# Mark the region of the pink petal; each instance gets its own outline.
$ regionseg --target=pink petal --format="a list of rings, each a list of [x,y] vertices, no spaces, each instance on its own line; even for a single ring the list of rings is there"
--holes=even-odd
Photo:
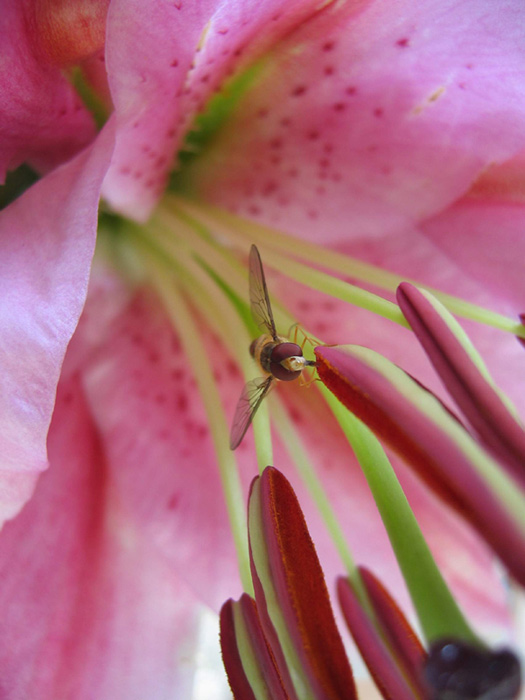
[[[3,612],[0,624],[0,693],[3,698],[74,698],[78,700],[154,699],[171,699],[175,688],[182,697],[189,697],[191,674],[183,659],[193,653],[195,601],[164,560],[150,546],[147,535],[134,526],[121,502],[110,467],[105,458],[76,377],[61,387],[49,440],[51,467],[39,482],[32,500],[18,517],[6,525],[0,536],[0,602]]]
[[[463,193],[490,162],[505,160],[524,148],[525,138],[522,126],[525,109],[525,98],[520,75],[525,44],[523,6],[516,0],[502,7],[486,0],[464,7],[453,0],[435,4],[434,0],[416,3],[405,0],[401,3],[373,2],[361,5],[335,3],[295,30],[275,47],[262,73],[194,167],[192,184],[196,193],[244,214],[281,227],[302,237],[343,240],[352,235],[394,234],[442,209]]]
[[[2,47],[2,82],[0,90],[0,140],[2,144],[0,151],[0,181],[4,181],[6,171],[15,168],[26,160],[38,169],[46,171],[68,159],[95,136],[93,121],[73,88],[63,75],[60,67],[51,64],[46,54],[41,54],[34,28],[24,15],[24,3],[17,0],[5,0],[2,4],[2,13],[0,21],[0,43]]]
[[[465,197],[449,208],[424,223],[421,227],[422,233],[430,239],[434,245],[461,267],[464,272],[483,285],[494,295],[503,299],[506,303],[502,310],[515,316],[524,309],[525,287],[525,276],[523,272],[523,262],[525,258],[525,239],[523,235],[523,223],[525,219],[525,204],[504,198],[488,199]]]
[[[61,372],[61,379],[67,378],[85,368],[93,357],[112,334],[114,325],[126,310],[134,293],[125,280],[114,267],[110,267],[107,260],[95,254],[91,268],[88,290],[88,294],[84,308],[68,348]]]
[[[122,507],[149,542],[150,547],[161,554],[177,573],[201,599],[218,610],[229,594],[238,595],[241,591],[232,540],[209,425],[179,340],[153,294],[141,293],[112,322],[110,332],[101,348],[93,353],[84,372],[84,381],[90,406],[98,428]],[[225,353],[209,338],[219,368],[228,367]],[[88,313],[96,315],[97,303],[87,306]],[[227,372],[223,380],[232,384]]]
[[[57,381],[67,345],[75,328],[84,303],[96,231],[98,201],[101,183],[110,157],[113,135],[109,126],[93,146],[37,183],[0,214],[0,314],[2,333],[0,342],[2,414],[0,432],[2,484],[0,488],[0,521],[13,516],[26,499],[38,472],[46,467],[46,436],[53,408]]]
[[[228,76],[260,55],[262,51],[318,8],[315,0],[288,0],[285,8],[281,0],[245,0],[233,3],[223,0],[207,0],[197,3],[187,0],[159,3],[154,0],[113,0],[108,15],[106,54],[109,80],[118,121],[118,133],[116,153],[105,186],[105,195],[115,208],[141,219],[145,219],[162,192],[176,152],[186,131],[197,113]]]

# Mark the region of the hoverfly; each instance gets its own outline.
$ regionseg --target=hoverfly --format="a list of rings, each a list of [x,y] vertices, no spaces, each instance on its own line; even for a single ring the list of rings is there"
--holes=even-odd
[[[270,390],[274,381],[290,381],[298,378],[306,366],[315,366],[316,362],[305,359],[301,346],[277,334],[260,255],[256,246],[251,245],[249,260],[249,287],[252,316],[259,327],[264,328],[266,332],[250,344],[250,353],[259,365],[264,375],[249,382],[245,386],[237,405],[230,434],[230,447],[233,451],[239,446],[261,403]]]

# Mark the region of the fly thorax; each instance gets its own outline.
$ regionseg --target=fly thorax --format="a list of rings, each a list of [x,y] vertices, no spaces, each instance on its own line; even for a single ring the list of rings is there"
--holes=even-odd
[[[271,374],[270,366],[271,358],[271,353],[277,344],[271,336],[267,334],[260,336],[251,343],[250,348],[250,354],[260,366],[263,371],[267,374]]]

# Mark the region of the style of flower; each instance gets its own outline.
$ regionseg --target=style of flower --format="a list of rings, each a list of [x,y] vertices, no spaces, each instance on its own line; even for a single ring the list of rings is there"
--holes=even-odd
[[[250,436],[239,449],[240,479],[227,444],[229,417],[246,375],[251,373],[243,254],[256,242],[270,271],[285,274],[271,279],[273,292],[294,314],[275,304],[276,321],[284,333],[295,319],[326,342],[358,341],[414,366],[414,374],[426,381],[428,372],[412,345],[392,295],[402,275],[468,299],[478,307],[447,300],[449,309],[486,323],[472,334],[500,384],[521,399],[514,381],[522,350],[509,333],[524,331],[513,319],[522,310],[521,237],[524,98],[520,78],[524,44],[521,4],[408,2],[328,3],[299,0],[166,2],[129,0],[79,2],[6,0],[0,22],[5,80],[0,90],[1,166],[9,187],[28,163],[40,177],[0,213],[1,486],[0,493],[2,595],[1,692],[5,697],[140,698],[191,697],[195,671],[192,662],[204,605],[216,609],[241,588],[234,560],[246,561],[245,494],[256,467]],[[271,410],[282,433],[275,446],[275,462],[288,472],[290,449],[309,454],[357,556],[382,577],[393,569],[392,557],[362,477],[350,467],[344,439],[312,392],[295,388]],[[506,620],[498,574],[487,570],[488,555],[477,539],[406,474],[401,477],[446,576],[480,620]],[[329,586],[339,566],[321,531],[312,525]],[[304,486],[293,484],[308,514]],[[453,561],[456,549],[465,559],[460,571]],[[101,192],[104,203],[97,235],[97,216]],[[78,95],[96,111],[94,120]]]

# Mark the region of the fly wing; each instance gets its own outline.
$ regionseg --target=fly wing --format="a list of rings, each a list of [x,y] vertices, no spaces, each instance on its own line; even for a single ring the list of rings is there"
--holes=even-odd
[[[272,384],[273,378],[274,377],[270,376],[266,378],[262,377],[252,380],[245,385],[237,405],[230,434],[230,449],[235,450],[239,445],[252,421],[254,416],[262,401],[268,392]]]
[[[262,263],[259,252],[256,246],[252,245],[250,250],[249,263],[249,284],[251,308],[252,314],[255,321],[260,327],[264,326],[267,331],[276,342],[277,340],[277,334],[266,283]]]

